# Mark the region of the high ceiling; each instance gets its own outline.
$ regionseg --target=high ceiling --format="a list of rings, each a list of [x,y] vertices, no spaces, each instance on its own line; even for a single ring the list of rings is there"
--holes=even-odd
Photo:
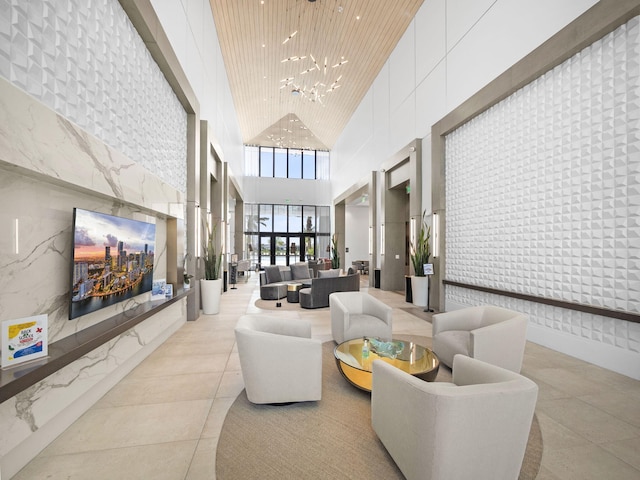
[[[244,144],[282,147],[327,150],[331,149],[424,0],[210,0]]]

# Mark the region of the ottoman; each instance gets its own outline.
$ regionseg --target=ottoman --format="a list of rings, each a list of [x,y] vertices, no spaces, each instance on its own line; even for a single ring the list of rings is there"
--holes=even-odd
[[[299,290],[303,287],[303,283],[289,283],[287,289],[287,302],[290,303],[299,303]]]
[[[287,296],[287,283],[279,282],[260,286],[260,298],[263,300],[278,300]]]

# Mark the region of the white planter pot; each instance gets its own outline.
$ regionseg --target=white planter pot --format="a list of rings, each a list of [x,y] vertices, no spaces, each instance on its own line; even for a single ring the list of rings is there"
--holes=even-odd
[[[411,278],[412,295],[413,305],[421,307],[426,307],[428,303],[428,276],[421,277],[413,276]]]
[[[201,279],[200,281],[201,301],[203,313],[208,315],[213,314],[218,314],[220,307],[220,301],[222,290],[222,279],[208,280]]]

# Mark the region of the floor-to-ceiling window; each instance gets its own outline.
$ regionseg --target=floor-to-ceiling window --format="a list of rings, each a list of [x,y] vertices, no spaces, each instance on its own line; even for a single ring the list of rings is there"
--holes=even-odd
[[[330,225],[329,220],[330,210],[328,206],[297,205],[245,204],[245,240],[252,264],[267,265],[289,265],[296,262],[314,260],[328,256],[325,251],[329,245],[330,235]]]

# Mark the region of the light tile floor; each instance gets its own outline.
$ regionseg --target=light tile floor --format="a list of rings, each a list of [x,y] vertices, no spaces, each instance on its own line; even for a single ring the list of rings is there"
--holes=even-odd
[[[121,479],[215,480],[215,451],[225,415],[243,386],[233,331],[237,319],[241,314],[262,312],[253,305],[259,294],[257,275],[253,274],[248,281],[223,295],[220,314],[188,322],[15,476],[15,480],[54,479]],[[640,382],[528,342],[522,373],[538,383],[540,391],[536,410],[545,446],[538,480],[640,479]],[[394,308],[394,332],[431,336],[431,324],[405,311],[408,306],[401,294],[373,289],[367,290]],[[312,320],[314,337],[327,341],[331,339],[329,311],[301,310],[268,313]]]

